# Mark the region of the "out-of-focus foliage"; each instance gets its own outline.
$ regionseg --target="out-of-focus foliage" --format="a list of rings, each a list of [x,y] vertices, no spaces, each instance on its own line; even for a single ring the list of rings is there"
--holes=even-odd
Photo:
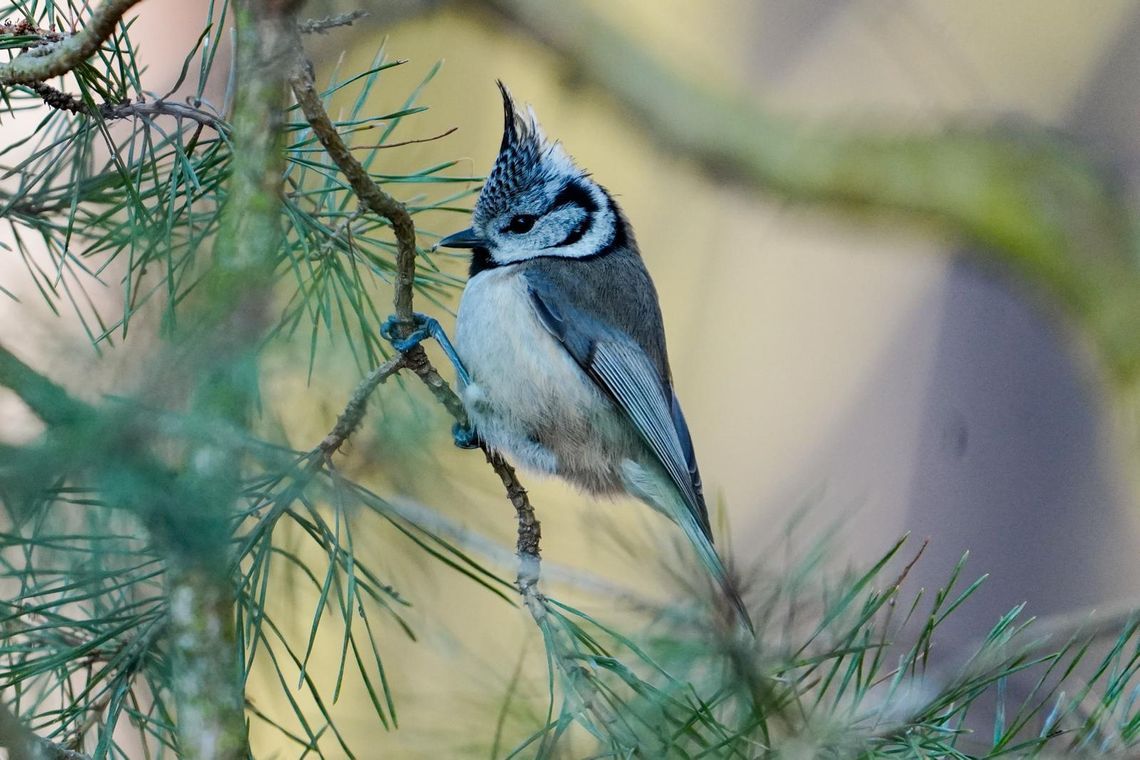
[[[505,597],[504,584],[430,528],[337,473],[323,453],[294,452],[214,419],[178,410],[179,399],[160,396],[165,367],[154,367],[149,395],[124,396],[92,406],[76,400],[4,350],[2,377],[50,427],[42,438],[22,446],[0,446],[0,494],[8,516],[1,550],[6,604],[2,683],[5,696],[40,734],[62,745],[91,749],[98,756],[137,757],[144,743],[152,752],[177,745],[165,638],[171,602],[164,586],[164,540],[195,547],[210,530],[160,539],[172,511],[192,508],[193,469],[183,454],[220,439],[242,459],[241,510],[231,516],[232,577],[238,597],[238,640],[243,669],[278,672],[285,696],[297,707],[295,733],[307,747],[339,734],[328,719],[316,726],[291,695],[301,687],[318,707],[337,696],[347,668],[365,681],[379,725],[394,726],[395,710],[374,628],[382,625],[413,636],[400,612],[409,602],[353,551],[351,517],[361,510],[380,515],[398,537]],[[223,33],[228,3],[214,3],[177,82],[165,93],[145,92],[125,23],[93,60],[55,84],[4,89],[8,112],[33,111],[42,117],[27,136],[4,147],[0,217],[43,300],[59,315],[70,309],[98,351],[131,351],[130,334],[153,332],[159,314],[164,334],[176,340],[193,329],[195,289],[212,267],[211,247],[220,227],[231,163],[230,91],[219,104],[206,101],[206,91],[228,37]],[[385,307],[374,302],[393,272],[393,243],[385,221],[363,215],[298,113],[290,109],[283,198],[286,239],[276,271],[280,318],[257,351],[304,333],[311,361],[338,340],[349,347],[363,372],[385,357],[377,332]],[[324,96],[353,99],[335,123],[347,135],[367,135],[370,147],[359,156],[370,168],[403,121],[425,109],[416,103],[437,66],[393,113],[363,114],[363,102],[394,62],[381,50],[370,68],[330,82]],[[442,207],[470,193],[471,179],[448,172],[455,162],[442,162],[408,174],[376,174],[378,181],[400,187],[412,213]],[[0,38],[13,53],[55,39],[83,15],[75,9],[49,2],[0,8],[0,18],[15,18],[22,31]],[[315,583],[319,593],[307,641],[287,639],[266,606],[266,595],[292,574]],[[319,692],[306,667],[323,620],[338,616],[345,621],[339,670],[331,694]],[[432,268],[425,250],[417,290],[432,299],[455,282]],[[415,194],[415,187],[451,182],[462,188],[437,199]],[[122,311],[107,313],[105,291],[118,288]],[[302,546],[281,541],[282,523],[291,525]],[[251,701],[251,717],[276,722]],[[154,407],[156,394],[173,409]]]
[[[1082,626],[1042,627],[1014,608],[952,666],[927,667],[939,625],[962,606],[985,578],[963,585],[964,556],[944,586],[931,595],[903,593],[906,576],[922,549],[898,573],[887,571],[905,545],[903,539],[867,571],[835,574],[827,565],[828,541],[779,568],[758,569],[749,577],[758,633],[756,641],[741,641],[738,632],[718,626],[704,614],[680,608],[659,611],[652,635],[635,640],[584,612],[551,600],[548,617],[539,625],[563,694],[542,728],[505,756],[572,757],[558,742],[573,727],[587,731],[598,744],[597,757],[945,757],[1050,756],[1074,751],[1081,756],[1118,752],[1140,741],[1137,674],[1140,669],[1140,617],[1117,617]],[[783,557],[785,549],[774,545],[768,554]]]
[[[226,2],[212,9],[196,45],[189,51],[179,79],[166,93],[146,92],[140,83],[136,55],[123,28],[100,53],[100,61],[77,69],[73,78],[89,116],[44,107],[42,96],[21,87],[4,93],[10,111],[35,110],[44,116],[31,133],[0,150],[0,159],[20,157],[3,167],[12,185],[0,191],[0,217],[41,294],[54,311],[67,302],[97,346],[127,334],[132,317],[155,297],[172,330],[178,307],[208,267],[209,241],[217,231],[230,161],[225,107],[204,99],[223,36]],[[384,222],[358,213],[350,192],[302,120],[289,125],[288,168],[285,177],[288,242],[279,274],[292,291],[281,317],[280,328],[290,334],[305,324],[315,353],[322,335],[343,335],[364,368],[374,365],[385,354],[374,327],[384,309],[374,304],[375,282],[387,282],[393,270],[393,245]],[[347,135],[368,134],[370,147],[358,156],[370,168],[403,119],[426,109],[415,103],[439,66],[432,68],[399,111],[363,115],[363,106],[383,71],[405,62],[388,60],[382,47],[370,69],[328,83],[326,95],[354,98],[338,123]],[[456,164],[449,160],[407,175],[376,174],[378,180],[410,187],[458,182],[464,188],[451,196],[428,202],[421,194],[405,197],[413,213],[447,206],[469,194],[472,178],[445,173]],[[431,267],[431,255],[421,252],[428,269],[416,281],[421,292],[432,298],[457,283]],[[122,313],[109,315],[95,306],[87,292],[117,283],[122,288]],[[44,3],[35,24],[46,31],[66,26],[55,3]],[[0,37],[0,46],[17,50],[30,44],[27,35]],[[116,120],[100,106],[141,104]],[[0,18],[16,15],[20,8],[0,9]]]

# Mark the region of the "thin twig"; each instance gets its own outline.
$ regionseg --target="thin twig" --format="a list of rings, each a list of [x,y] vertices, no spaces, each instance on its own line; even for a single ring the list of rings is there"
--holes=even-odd
[[[68,743],[72,747],[81,747],[87,734],[98,725],[107,707],[116,694],[114,690],[109,689],[99,698],[90,704],[86,709],[87,715],[82,724],[75,729]],[[90,681],[90,671],[87,679]]]
[[[309,19],[298,23],[298,31],[302,34],[318,33],[322,34],[334,28],[350,26],[356,21],[368,16],[368,12],[360,9],[319,19]]]
[[[90,637],[75,630],[68,630],[64,626],[73,629],[79,628],[77,624],[69,621],[62,615],[49,616],[41,612],[32,611],[29,604],[9,604],[19,614],[11,618],[11,629],[8,634],[19,633],[31,640],[46,643],[51,642],[51,632],[68,647],[86,650],[83,659],[90,661],[107,660],[115,656],[119,650],[115,647],[105,648],[93,646],[94,642]],[[39,622],[33,625],[25,621],[24,617],[33,618]]]
[[[545,601],[537,588],[541,567],[540,549],[541,527],[526,491],[518,480],[514,468],[498,454],[491,451],[484,445],[483,449],[488,462],[499,476],[509,498],[516,511],[518,526],[516,549],[519,560],[519,566],[516,585],[533,617],[539,621],[545,614]]]
[[[915,555],[904,567],[894,582],[888,589],[896,591],[900,589],[911,571],[923,555],[930,542],[930,537],[925,537]]]
[[[214,115],[186,104],[157,100],[148,102],[142,101],[127,101],[119,103],[107,103],[93,107],[77,96],[59,90],[41,82],[26,85],[45,102],[49,107],[79,115],[99,115],[106,121],[139,117],[171,116],[180,119],[187,119],[220,132],[228,131],[226,125]]]
[[[9,62],[0,63],[0,86],[35,83],[69,72],[82,63],[112,35],[125,13],[141,0],[108,0],[94,10],[84,26],[76,33],[49,44],[31,48]]]
[[[327,115],[315,86],[312,64],[304,56],[298,34],[296,43],[298,58],[291,77],[291,83],[294,94],[313,131],[333,161],[345,176],[357,197],[374,213],[385,218],[391,223],[397,242],[397,272],[395,280],[395,310],[397,319],[410,327],[412,323],[412,288],[414,281],[416,248],[414,224],[405,206],[382,190],[369,175],[364,166],[353,156]]]
[[[425,138],[410,139],[393,143],[387,143],[357,146],[351,146],[349,150],[376,149],[387,149],[401,147],[409,145],[430,142],[442,139],[456,132],[459,127],[452,127],[447,130],[439,134]]]
[[[222,120],[212,114],[186,104],[161,100],[147,102],[126,102],[118,104],[106,104],[100,107],[101,116],[109,120],[136,117],[170,116],[180,119],[186,119],[224,133],[229,130]]]
[[[321,442],[317,448],[326,457],[331,457],[358,428],[362,421],[366,411],[368,397],[376,387],[405,366],[405,355],[400,354],[371,371],[356,388],[329,434]]]

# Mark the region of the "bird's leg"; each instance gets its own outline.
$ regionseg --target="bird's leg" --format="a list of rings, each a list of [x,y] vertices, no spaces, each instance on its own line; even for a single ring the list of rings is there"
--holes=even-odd
[[[455,349],[445,332],[436,319],[421,313],[413,313],[414,330],[403,338],[395,338],[395,328],[402,324],[394,315],[389,317],[381,327],[381,334],[401,353],[406,352],[429,336],[436,340],[455,369],[461,385],[471,385],[471,379]]]
[[[471,385],[470,376],[445,332],[436,319],[421,313],[413,313],[414,329],[404,338],[395,338],[395,329],[400,323],[394,315],[389,317],[381,327],[381,335],[389,341],[397,351],[404,353],[428,337],[434,338],[455,368],[461,387]],[[468,424],[456,423],[452,430],[454,443],[457,447],[467,449],[478,448],[480,444],[477,434]]]

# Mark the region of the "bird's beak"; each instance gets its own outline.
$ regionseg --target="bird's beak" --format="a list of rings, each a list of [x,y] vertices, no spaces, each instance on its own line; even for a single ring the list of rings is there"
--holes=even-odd
[[[473,248],[485,245],[487,241],[476,234],[472,228],[467,228],[446,237],[438,242],[437,247],[462,248]]]

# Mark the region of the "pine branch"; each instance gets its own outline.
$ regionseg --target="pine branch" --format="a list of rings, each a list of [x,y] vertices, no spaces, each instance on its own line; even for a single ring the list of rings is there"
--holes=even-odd
[[[499,477],[510,501],[515,508],[518,525],[516,547],[519,563],[516,585],[529,611],[536,621],[541,621],[545,615],[545,600],[537,588],[541,573],[540,543],[541,539],[541,526],[525,489],[518,480],[514,468],[497,453],[491,451],[484,445],[483,450],[488,462]]]
[[[77,96],[59,90],[41,82],[26,85],[45,102],[49,107],[78,115],[92,116],[97,115],[107,121],[137,117],[150,118],[158,116],[169,116],[178,119],[186,119],[222,132],[228,128],[222,120],[210,113],[186,104],[157,100],[149,102],[141,101],[128,101],[120,103],[106,103],[95,106],[90,105]]]
[[[361,202],[373,212],[389,220],[397,240],[397,274],[395,280],[394,306],[397,319],[410,326],[413,313],[412,304],[416,262],[415,227],[405,206],[383,191],[353,155],[328,117],[315,86],[312,65],[306,57],[298,34],[294,42],[298,64],[290,77],[293,92],[307,120],[326,151],[344,175]],[[483,449],[489,463],[500,479],[517,514],[518,524],[517,549],[520,561],[517,586],[535,620],[539,622],[544,614],[544,601],[537,590],[540,565],[540,526],[526,492],[512,467],[500,456],[483,445]],[[421,346],[417,345],[402,355],[403,363],[419,377],[440,404],[463,426],[468,422],[463,403],[433,366]],[[341,417],[348,420],[350,430],[360,423],[355,414],[363,415],[363,405],[350,403],[350,408]],[[374,383],[364,391],[365,398]]]
[[[356,21],[368,16],[368,12],[363,10],[356,10],[323,18],[306,20],[298,23],[298,31],[302,34],[309,34],[313,33],[322,34],[333,29],[352,25]]]
[[[113,34],[124,14],[141,0],[108,0],[96,8],[80,31],[55,42],[30,49],[8,62],[0,64],[0,86],[35,83],[69,72],[81,64]]]
[[[304,56],[299,36],[294,41],[299,63],[291,75],[291,83],[294,94],[313,131],[329,155],[344,174],[355,194],[368,209],[390,222],[397,241],[397,272],[395,282],[395,310],[398,321],[410,326],[412,322],[412,287],[414,283],[416,248],[414,224],[406,207],[381,189],[372,179],[365,168],[351,153],[327,115],[315,87],[312,64]]]
[[[70,750],[36,735],[19,720],[6,705],[0,703],[0,747],[6,748],[8,760],[89,760],[88,756],[80,752]]]
[[[382,383],[405,366],[405,355],[401,354],[376,368],[369,373],[354,391],[343,411],[339,416],[333,428],[318,446],[318,450],[326,457],[331,457],[358,428],[362,422],[366,412],[368,398],[378,385]]]
[[[202,285],[197,329],[173,361],[193,368],[195,411],[203,417],[246,428],[257,397],[257,358],[251,348],[260,340],[268,324],[267,309],[283,236],[281,178],[284,172],[283,114],[298,0],[246,0],[235,5],[237,94],[232,129],[233,163],[212,267]],[[154,516],[167,527],[156,534],[169,553],[166,586],[170,605],[169,634],[180,754],[188,760],[239,760],[247,755],[242,669],[235,643],[235,583],[230,572],[231,525],[242,478],[240,451],[213,440],[191,448],[186,458],[187,503],[175,504]]]
[[[45,376],[35,371],[0,344],[0,385],[7,387],[16,393],[41,420],[50,426],[60,426],[71,425],[90,418],[91,410],[84,404],[74,399],[61,387]]]

